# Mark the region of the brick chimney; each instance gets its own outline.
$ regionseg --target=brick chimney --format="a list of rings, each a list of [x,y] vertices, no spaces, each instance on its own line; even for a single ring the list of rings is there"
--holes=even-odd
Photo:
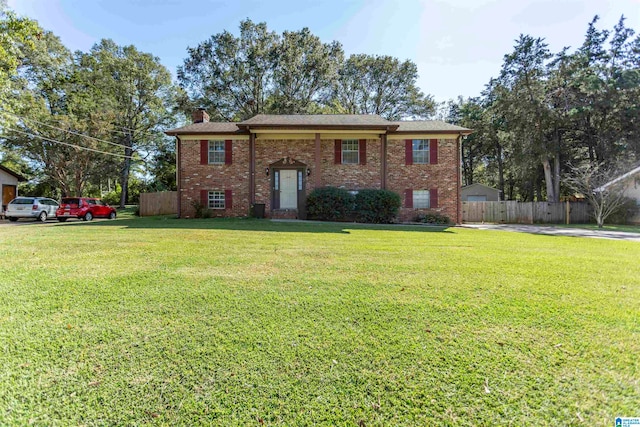
[[[205,110],[204,108],[200,108],[192,113],[193,123],[200,123],[209,122],[209,116]]]

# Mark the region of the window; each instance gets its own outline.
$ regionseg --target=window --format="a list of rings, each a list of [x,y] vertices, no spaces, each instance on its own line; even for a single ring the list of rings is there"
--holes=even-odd
[[[430,208],[430,190],[413,190],[413,208]]]
[[[412,156],[414,164],[430,164],[429,149],[429,140],[419,139],[413,139],[412,142]]]
[[[359,164],[359,140],[342,140],[342,164]]]
[[[34,203],[34,199],[19,198],[15,198],[10,204],[14,205],[18,204],[25,205],[30,205]]]
[[[76,198],[63,198],[61,202],[62,204],[77,205],[81,205],[81,203],[80,199]]]
[[[421,164],[429,164],[433,165],[438,164],[438,139],[405,139],[405,165]]]
[[[208,191],[208,208],[213,209],[225,209],[225,191]]]
[[[225,164],[225,141],[221,141],[215,140],[217,141],[208,141],[208,164]]]

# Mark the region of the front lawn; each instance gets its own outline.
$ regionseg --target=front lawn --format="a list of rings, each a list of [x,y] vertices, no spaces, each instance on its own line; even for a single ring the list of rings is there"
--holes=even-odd
[[[166,218],[123,218],[118,220],[0,227],[0,425],[287,425],[365,426],[486,425],[614,425],[615,416],[640,416],[640,247],[638,243],[451,228],[372,226],[271,222],[264,220],[181,220]]]

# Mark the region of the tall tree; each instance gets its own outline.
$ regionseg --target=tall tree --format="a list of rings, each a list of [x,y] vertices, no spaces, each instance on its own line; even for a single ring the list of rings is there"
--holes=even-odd
[[[43,31],[35,21],[25,18],[18,17],[15,13],[8,9],[4,0],[0,0],[0,107],[0,124],[15,122],[15,118],[5,113],[12,113],[19,106],[18,102],[20,98],[15,93],[23,89],[18,73],[27,54],[35,48],[35,44],[42,35]]]
[[[416,65],[408,60],[402,62],[392,56],[376,56],[360,54],[350,56],[341,67],[338,78],[333,91],[333,97],[341,112],[352,114],[378,114],[390,120],[398,120],[409,117],[418,118],[425,118],[431,116],[435,111],[435,103],[430,96],[425,96],[416,85],[418,74]]]
[[[321,101],[321,96],[327,94],[336,78],[339,67],[343,60],[343,53],[342,46],[337,42],[323,44],[318,37],[312,34],[307,27],[301,30],[292,32],[285,31],[280,40],[272,51],[273,69],[273,91],[272,100],[269,110],[281,114],[299,114],[310,113],[313,102],[317,105]]]
[[[52,183],[61,191],[62,195],[82,195],[89,180],[94,176],[96,169],[108,163],[107,157],[98,152],[109,149],[95,138],[89,138],[84,135],[90,134],[96,137],[106,137],[105,129],[106,123],[97,116],[88,116],[99,100],[87,98],[89,86],[79,82],[79,72],[71,54],[62,44],[56,36],[49,32],[44,32],[34,43],[34,47],[26,53],[17,71],[23,82],[24,90],[15,93],[20,98],[19,107],[13,116],[15,123],[12,127],[5,129],[4,139],[7,146],[16,151],[33,165],[35,170],[42,170],[43,180]]]
[[[103,102],[103,113],[112,116],[111,122],[116,139],[122,147],[123,158],[120,170],[120,179],[121,189],[120,208],[128,201],[128,185],[134,154],[145,155],[157,147],[163,137],[161,129],[174,120],[171,107],[175,101],[176,92],[169,72],[160,62],[159,58],[139,51],[133,46],[119,46],[111,40],[103,40],[92,48],[88,54],[81,54],[77,60],[84,71],[84,78],[88,81],[92,81],[94,89],[101,95]]]
[[[180,84],[189,94],[193,104],[207,109],[214,120],[222,120],[229,121],[245,119],[257,114],[265,113],[267,99],[270,93],[270,87],[273,71],[273,53],[278,41],[278,36],[273,32],[269,32],[265,23],[255,24],[248,19],[240,23],[240,36],[236,37],[227,31],[214,35],[194,48],[188,48],[188,57],[178,69],[177,73]]]
[[[546,186],[546,193],[548,201],[558,201],[560,188],[560,142],[553,138],[558,135],[551,135],[549,131],[550,111],[545,101],[547,72],[547,62],[552,56],[544,40],[526,35],[521,35],[517,41],[514,50],[511,54],[506,55],[498,81],[504,89],[499,101],[512,130],[526,152],[526,157],[541,164],[543,169]]]
[[[215,35],[196,47],[188,49],[188,57],[178,71],[178,80],[190,97],[182,102],[183,108],[206,107],[210,112],[213,120],[233,121],[246,119],[260,113],[283,114],[298,114],[322,112],[376,114],[394,120],[409,117],[427,117],[434,113],[435,105],[431,97],[424,95],[416,85],[418,67],[411,61],[402,62],[390,56],[354,55],[344,61],[342,47],[338,42],[324,43],[307,28],[292,32],[286,31],[280,36],[268,30],[265,23],[256,24],[249,20],[240,23],[240,33],[237,37],[226,31]]]

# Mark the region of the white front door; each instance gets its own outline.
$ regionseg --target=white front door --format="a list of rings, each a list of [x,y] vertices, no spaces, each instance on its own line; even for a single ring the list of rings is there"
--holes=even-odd
[[[280,209],[298,209],[297,196],[297,171],[284,169],[280,171]]]

